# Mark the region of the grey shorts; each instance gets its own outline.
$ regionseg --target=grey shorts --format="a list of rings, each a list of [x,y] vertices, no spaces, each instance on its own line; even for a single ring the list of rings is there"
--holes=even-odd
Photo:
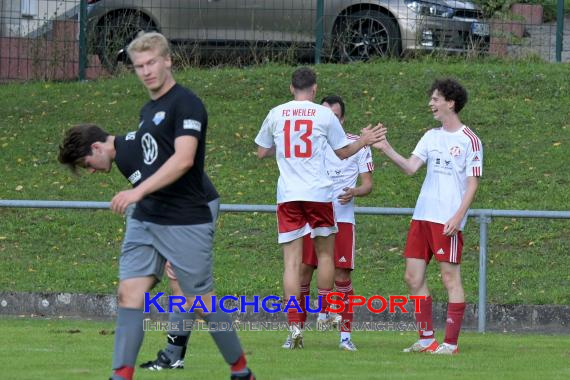
[[[218,218],[220,207],[220,198],[216,198],[208,203],[212,216],[212,221],[213,219],[214,224],[216,224]]]
[[[212,291],[214,287],[212,269],[212,249],[214,230],[214,224],[210,223],[195,225],[161,225],[148,222],[143,222],[129,217],[119,263],[119,276],[120,280],[138,277],[155,276],[158,281],[162,278],[166,259],[170,262],[185,296],[202,295]]]

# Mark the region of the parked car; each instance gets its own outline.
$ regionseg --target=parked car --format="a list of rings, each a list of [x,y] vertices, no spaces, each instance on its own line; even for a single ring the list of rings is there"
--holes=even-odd
[[[139,30],[158,30],[174,43],[190,43],[207,49],[249,48],[270,43],[280,47],[291,46],[310,50],[314,49],[316,38],[317,0],[154,0],[88,0],[88,21],[93,43],[102,63],[111,69],[122,58],[121,51]],[[482,19],[482,11],[474,4],[467,1],[441,0],[372,0],[368,1],[346,0],[325,0],[322,20],[324,52],[327,56],[343,61],[364,60],[374,56],[398,55],[405,51],[439,49],[445,51],[460,51],[485,48],[489,41],[489,27]]]

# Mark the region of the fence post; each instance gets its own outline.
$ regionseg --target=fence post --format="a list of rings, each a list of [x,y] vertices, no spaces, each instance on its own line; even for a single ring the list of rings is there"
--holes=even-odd
[[[556,62],[560,63],[562,59],[561,58],[563,46],[564,12],[564,0],[558,0],[557,5],[557,21],[556,44]]]
[[[320,64],[323,41],[324,26],[323,25],[324,19],[323,14],[324,16],[324,0],[317,0],[315,32],[316,41],[315,46],[315,54],[314,58],[315,64]]]
[[[491,219],[487,214],[483,213],[478,218],[480,226],[480,235],[479,244],[480,248],[479,265],[479,291],[478,314],[478,332],[484,333],[486,328],[486,290],[487,284],[486,280],[487,264],[487,255],[488,233],[488,225],[491,221]]]
[[[86,76],[87,56],[86,30],[87,22],[87,0],[80,0],[79,25],[79,80],[84,81]]]

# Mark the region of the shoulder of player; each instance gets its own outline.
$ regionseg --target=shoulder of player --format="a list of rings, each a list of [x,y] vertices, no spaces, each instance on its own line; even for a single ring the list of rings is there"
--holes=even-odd
[[[315,104],[317,111],[318,109],[319,114],[326,115],[329,117],[334,118],[336,121],[337,119],[337,118],[333,111],[332,112],[331,108],[318,104]]]
[[[467,126],[464,126],[462,133],[466,136],[470,137],[475,138],[480,141],[481,141],[477,134],[471,129]]]
[[[480,139],[469,127],[465,126],[464,127],[461,132],[462,137],[467,143],[471,145],[473,151],[477,151],[481,150],[482,143]]]
[[[202,101],[199,96],[198,96],[191,90],[183,86],[177,84],[175,89],[175,98],[178,102],[182,99],[186,106],[188,102],[201,104],[199,105],[203,106],[205,106],[204,105]]]

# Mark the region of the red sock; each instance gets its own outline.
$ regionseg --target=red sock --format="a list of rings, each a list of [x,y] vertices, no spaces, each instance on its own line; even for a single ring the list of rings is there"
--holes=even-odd
[[[245,370],[247,365],[247,360],[246,362],[245,354],[242,354],[238,360],[234,363],[231,366],[231,371],[234,372],[240,372]]]
[[[307,284],[302,284],[301,286],[300,293],[301,297],[300,306],[302,310],[303,314],[302,315],[301,327],[303,327],[304,323],[306,322],[307,316],[306,306],[307,298],[310,294],[310,282]]]
[[[459,335],[464,315],[466,303],[448,303],[448,307],[446,323],[445,338],[444,342],[453,345],[457,345]]]
[[[415,317],[416,321],[419,325],[419,333],[420,339],[433,339],[434,335],[432,313],[432,297],[428,296],[425,300],[419,300],[419,310],[421,311],[415,313]]]
[[[303,314],[302,312],[298,312],[296,308],[295,307],[290,307],[287,313],[287,317],[289,325],[295,324],[299,326],[300,327],[302,322]],[[297,302],[299,305],[299,300],[297,297]],[[291,305],[292,306],[292,302]]]
[[[126,380],[132,380],[134,373],[134,369],[135,368],[131,367],[124,366],[115,370],[114,369],[114,374],[123,378]]]
[[[341,332],[351,332],[351,326],[353,319],[353,312],[349,312],[347,304],[348,304],[348,296],[354,295],[353,287],[350,279],[346,281],[335,281],[336,292],[337,291],[343,294],[343,300],[345,304],[345,309],[341,314],[342,318],[341,327]]]
[[[321,298],[322,301],[320,313],[326,313],[326,309],[328,308],[329,304],[326,299],[327,295],[333,290],[331,289],[323,289],[319,288],[318,290],[318,294]]]

